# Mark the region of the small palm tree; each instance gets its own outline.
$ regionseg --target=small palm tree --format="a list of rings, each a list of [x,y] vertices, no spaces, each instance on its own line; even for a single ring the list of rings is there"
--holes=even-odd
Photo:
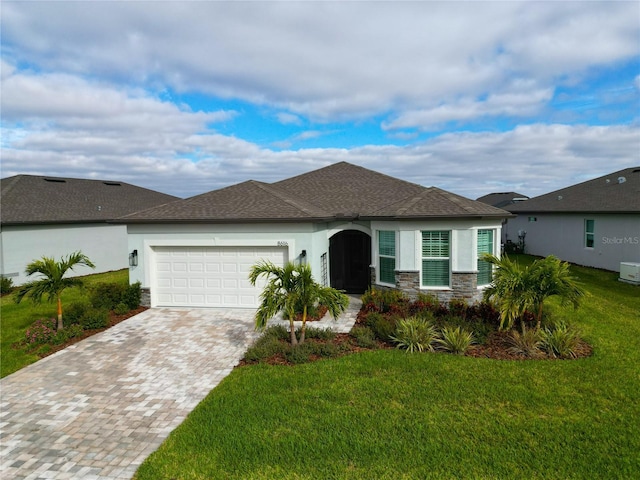
[[[26,284],[20,287],[15,298],[16,303],[20,303],[25,296],[30,296],[34,303],[40,303],[45,295],[50,302],[57,299],[57,330],[63,329],[62,310],[61,294],[67,287],[79,286],[83,284],[82,280],[75,278],[63,278],[67,271],[72,270],[77,266],[86,266],[92,268],[96,268],[89,258],[80,252],[74,252],[66,257],[62,257],[58,263],[52,258],[44,256],[41,260],[36,260],[27,265],[26,272],[28,276],[38,273],[44,277]]]
[[[297,265],[292,262],[286,263],[283,267],[279,267],[270,262],[262,261],[252,267],[249,276],[250,282],[255,285],[259,277],[265,276],[268,280],[261,295],[261,304],[256,313],[255,321],[256,329],[264,329],[269,319],[273,318],[278,312],[283,312],[285,317],[289,319],[291,345],[304,344],[306,331],[307,313],[310,308],[321,304],[327,307],[329,313],[335,319],[347,309],[349,302],[349,297],[337,290],[329,287],[324,287],[313,280],[310,266],[303,264]],[[296,336],[294,325],[294,320],[296,313],[296,307],[302,308],[302,326],[299,341]]]
[[[551,296],[558,296],[563,306],[570,302],[576,309],[579,305],[581,297],[585,295],[584,291],[574,277],[570,276],[569,263],[560,261],[557,257],[551,255],[543,259],[535,260],[529,267],[521,268],[507,257],[500,258],[486,254],[482,258],[495,266],[493,282],[484,292],[485,299],[497,298],[501,317],[501,329],[510,329],[517,318],[523,318],[525,311],[530,311],[535,317],[537,330],[541,325],[544,301]],[[524,322],[522,326],[524,333]]]

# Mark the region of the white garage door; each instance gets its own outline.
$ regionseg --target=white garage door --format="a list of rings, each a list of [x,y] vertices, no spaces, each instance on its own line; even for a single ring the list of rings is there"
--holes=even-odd
[[[286,257],[286,249],[277,247],[176,247],[154,247],[155,257],[156,286],[154,296],[156,306],[232,307],[254,308],[259,305],[259,296],[265,283],[262,277],[255,287],[250,284],[248,276],[251,267],[260,260],[268,260],[279,266],[285,265]]]

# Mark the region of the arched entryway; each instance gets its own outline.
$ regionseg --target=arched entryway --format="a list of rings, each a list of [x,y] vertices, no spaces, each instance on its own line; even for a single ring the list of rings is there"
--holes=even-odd
[[[345,230],[333,235],[330,239],[329,253],[330,281],[332,287],[353,294],[363,294],[369,285],[369,267],[371,263],[371,237],[366,233],[356,230]]]

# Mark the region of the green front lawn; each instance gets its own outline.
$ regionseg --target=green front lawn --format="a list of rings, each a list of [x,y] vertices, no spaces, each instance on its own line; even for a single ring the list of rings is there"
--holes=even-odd
[[[594,349],[593,357],[579,360],[502,361],[431,353],[410,355],[400,351],[376,351],[291,367],[260,364],[235,369],[138,470],[137,479],[279,478],[300,479],[335,478],[367,479],[462,478],[633,478],[640,469],[640,288],[620,283],[614,273],[575,266],[574,270],[590,294],[576,313],[550,302],[551,311],[577,324]]]
[[[1,315],[0,328],[0,378],[10,374],[40,359],[37,355],[29,353],[23,348],[13,348],[13,344],[24,340],[26,330],[35,321],[41,318],[56,318],[56,305],[45,301],[38,305],[34,305],[30,298],[24,298],[20,304],[15,304],[15,293],[1,297],[0,302]],[[98,283],[128,283],[128,269],[84,276],[85,286],[89,286]],[[86,291],[80,288],[71,288],[64,291],[62,296],[63,308],[81,300],[86,296]]]

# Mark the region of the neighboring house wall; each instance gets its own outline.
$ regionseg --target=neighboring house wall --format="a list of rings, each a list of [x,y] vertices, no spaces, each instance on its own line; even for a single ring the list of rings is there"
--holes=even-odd
[[[640,262],[640,214],[597,214],[581,213],[577,214],[519,213],[517,218],[509,219],[507,226],[511,238],[517,238],[518,230],[526,230],[525,252],[534,255],[543,256],[554,255],[563,260],[572,263],[619,272],[619,262]],[[594,220],[593,246],[586,246],[585,229],[586,220]]]
[[[1,274],[12,279],[15,286],[35,279],[24,274],[27,264],[44,256],[53,257],[57,260],[76,251],[82,251],[96,266],[95,270],[85,267],[78,267],[67,276],[79,276],[122,269],[128,266],[126,225],[90,224],[66,224],[64,225],[41,225],[3,226],[0,241],[2,256],[0,260]]]

